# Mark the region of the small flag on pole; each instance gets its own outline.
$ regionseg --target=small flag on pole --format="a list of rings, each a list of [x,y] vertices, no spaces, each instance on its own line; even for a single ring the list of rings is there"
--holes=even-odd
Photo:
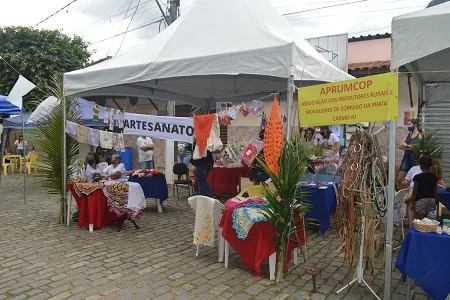
[[[8,96],[7,99],[10,103],[20,108],[21,110],[23,107],[23,101],[22,97],[31,91],[31,90],[35,88],[36,86],[20,74],[19,77],[17,81]]]

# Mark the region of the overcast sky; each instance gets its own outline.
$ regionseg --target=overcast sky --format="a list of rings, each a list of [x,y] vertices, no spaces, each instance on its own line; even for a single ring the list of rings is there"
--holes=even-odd
[[[94,60],[102,58],[108,55],[115,56],[118,50],[123,51],[155,36],[159,31],[164,29],[164,24],[157,23],[134,30],[133,29],[161,19],[161,14],[154,0],[141,0],[135,15],[131,23],[130,22],[139,0],[77,0],[72,4],[36,27],[41,28],[61,29],[65,33],[79,35],[92,44],[90,48]],[[350,37],[378,33],[390,32],[390,26],[392,17],[424,8],[430,0],[270,0],[281,14],[302,11],[285,17],[304,38],[344,33],[348,33]],[[2,18],[0,18],[0,26],[17,25],[34,26],[73,0],[1,0]],[[181,0],[181,15],[189,7],[194,0]],[[127,30],[134,31],[128,33],[122,41],[124,35],[117,35]],[[166,0],[161,0],[164,10],[166,5]]]

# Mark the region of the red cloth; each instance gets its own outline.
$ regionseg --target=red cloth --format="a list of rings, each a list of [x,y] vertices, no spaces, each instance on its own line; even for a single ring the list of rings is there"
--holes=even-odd
[[[226,195],[235,195],[238,193],[239,177],[248,177],[249,173],[248,168],[243,167],[239,168],[234,168],[214,167],[210,172],[207,179],[212,188],[213,194]],[[198,191],[198,184],[196,179],[194,182],[194,191]]]
[[[122,221],[123,217],[119,217],[114,214],[110,212],[109,208],[107,204],[107,199],[104,195],[102,190],[97,190],[89,195],[82,195],[82,197],[78,197],[73,188],[73,184],[68,184],[68,187],[76,201],[79,209],[78,225],[80,229],[84,227],[88,229],[89,224],[94,224],[94,229],[97,230],[109,225],[113,223]]]
[[[233,230],[232,216],[233,210],[231,209],[225,209],[221,221],[220,225],[222,228],[222,235],[227,242],[233,247],[240,256],[243,263],[252,273],[254,275],[260,276],[261,272],[261,265],[272,253],[276,252],[276,247],[274,241],[276,234],[275,230],[269,222],[258,222],[253,225],[248,234],[245,240],[239,239],[234,228]],[[297,242],[290,241],[288,246],[287,261],[291,260],[292,250],[299,246]],[[304,229],[298,231],[299,238],[301,243],[304,244],[306,240]],[[296,240],[295,234],[292,239]]]

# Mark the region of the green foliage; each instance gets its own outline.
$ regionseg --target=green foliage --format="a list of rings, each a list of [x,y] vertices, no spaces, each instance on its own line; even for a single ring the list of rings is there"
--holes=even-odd
[[[299,213],[303,214],[308,210],[308,206],[304,202],[305,195],[298,192],[297,184],[303,174],[304,174],[308,167],[307,156],[310,151],[310,145],[299,134],[283,143],[281,155],[279,159],[279,169],[278,176],[271,171],[265,162],[261,159],[257,158],[261,166],[270,177],[272,182],[275,187],[275,191],[270,190],[268,186],[263,186],[263,191],[269,205],[263,207],[262,212],[266,218],[273,226],[277,232],[277,236],[275,242],[278,251],[285,251],[286,243],[292,233],[296,232],[298,223],[296,225],[293,217]]]
[[[48,116],[46,120],[42,121],[38,126],[38,143],[43,154],[40,160],[40,171],[39,176],[42,177],[42,185],[48,189],[49,193],[60,195],[61,202],[60,217],[59,221],[62,223],[64,218],[64,203],[66,187],[67,182],[64,182],[63,177],[64,164],[63,157],[64,146],[63,141],[64,130],[63,109],[62,101],[60,101],[60,105],[55,108]],[[71,137],[67,136],[66,158],[67,173],[68,179],[76,170],[72,167],[67,167],[74,164],[77,158],[79,151],[79,143]],[[75,122],[79,122],[80,118],[79,111],[73,98],[66,98],[66,119]],[[63,99],[63,93],[62,76],[54,77],[54,86],[51,88],[53,96],[61,100]]]
[[[52,83],[52,76],[55,74],[60,74],[85,67],[89,60],[90,54],[87,49],[88,45],[81,37],[77,36],[71,37],[57,30],[37,29],[33,29],[30,27],[0,27],[0,55],[25,77],[32,82],[38,87],[29,93],[24,99],[27,108],[31,100],[41,99],[47,97]],[[4,62],[0,59],[0,94],[7,95],[14,85],[19,75]]]
[[[423,133],[422,134],[422,138],[417,141],[416,143],[412,144],[415,162],[418,163],[421,151],[425,151],[432,159],[436,160],[441,161],[443,156],[443,149],[441,141],[436,131],[428,131]]]

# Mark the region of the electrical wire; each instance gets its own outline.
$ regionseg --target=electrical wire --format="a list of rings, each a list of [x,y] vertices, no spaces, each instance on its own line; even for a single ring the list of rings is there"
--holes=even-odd
[[[74,3],[78,1],[79,0],[74,0],[70,2],[70,3],[58,10],[54,13],[50,15],[32,27],[33,28],[34,28],[41,24],[52,17],[57,14],[61,11],[68,7]]]
[[[357,1],[351,2],[338,4],[321,7],[311,9],[307,10],[300,11],[288,13],[282,14],[282,16],[287,16],[301,13],[318,10],[335,7],[352,4],[357,3],[370,1],[368,0],[359,0]]]
[[[122,19],[122,23],[121,21],[122,24],[126,18],[126,10],[125,12],[126,7],[128,6],[128,10],[129,9],[132,3],[132,0],[128,0],[128,5],[127,4],[127,2],[124,3],[121,10],[125,15]],[[111,50],[115,39],[113,39],[107,52],[105,56],[106,57],[108,57],[109,53]],[[118,16],[116,19],[116,23],[118,20]],[[120,30],[120,27],[119,28]]]

